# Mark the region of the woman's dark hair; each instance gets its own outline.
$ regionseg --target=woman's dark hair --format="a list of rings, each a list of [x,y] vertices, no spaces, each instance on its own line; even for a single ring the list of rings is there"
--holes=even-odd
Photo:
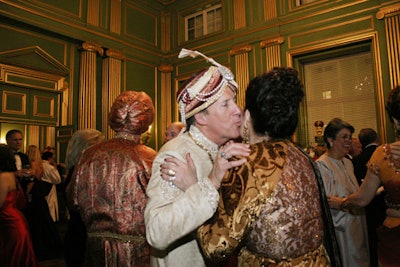
[[[52,152],[48,151],[47,151],[43,153],[42,154],[41,156],[42,160],[48,160],[53,157],[54,154]]]
[[[15,158],[10,148],[5,145],[1,144],[0,147],[0,172],[12,172],[16,171],[15,166]]]
[[[393,122],[393,118],[400,121],[400,86],[398,86],[389,92],[391,93],[389,93],[385,108],[386,108],[388,115],[391,121],[392,122]]]
[[[333,138],[331,139],[335,140],[338,133],[340,131],[345,128],[349,130],[353,135],[354,131],[354,127],[348,123],[339,118],[335,118],[331,120],[325,128],[324,133],[324,140],[326,144],[328,149],[330,148],[330,143],[328,142],[328,138]]]
[[[275,67],[270,71],[260,75],[251,80],[247,88],[245,109],[249,110],[253,125],[254,131],[258,134],[263,135],[267,133],[271,138],[290,138],[293,134],[297,126],[298,120],[298,113],[299,105],[304,95],[303,90],[303,86],[298,76],[298,72],[294,69],[287,67]]]

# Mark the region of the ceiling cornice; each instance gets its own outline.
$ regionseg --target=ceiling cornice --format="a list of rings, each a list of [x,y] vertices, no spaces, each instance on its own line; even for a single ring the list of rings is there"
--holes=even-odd
[[[164,5],[168,5],[173,3],[177,0],[157,0],[158,2]]]

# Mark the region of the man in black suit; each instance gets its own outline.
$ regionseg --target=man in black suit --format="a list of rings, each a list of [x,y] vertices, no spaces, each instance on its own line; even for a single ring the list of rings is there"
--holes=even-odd
[[[381,193],[376,195],[375,197],[365,209],[368,228],[369,243],[370,253],[370,259],[371,267],[378,266],[377,255],[377,243],[376,230],[383,222],[385,218],[386,207],[384,199],[385,192]],[[362,152],[357,156],[352,159],[354,167],[354,173],[360,185],[362,182],[367,172],[367,164],[378,145],[378,139],[376,131],[371,128],[365,128],[360,130],[358,137],[362,145]]]
[[[7,132],[6,137],[7,146],[9,147],[12,152],[14,152],[15,160],[14,173],[18,180],[25,194],[26,199],[28,200],[26,193],[27,188],[29,183],[33,181],[26,178],[29,177],[30,162],[27,155],[19,151],[21,149],[23,142],[23,135],[21,131],[17,129],[14,129]]]
[[[16,162],[14,163],[16,164],[15,169],[16,170],[15,174],[18,178],[22,178],[23,176],[22,169],[29,165],[29,159],[27,155],[18,151],[21,149],[23,141],[23,135],[21,131],[16,129],[14,129],[7,132],[6,137],[7,146],[14,152]]]

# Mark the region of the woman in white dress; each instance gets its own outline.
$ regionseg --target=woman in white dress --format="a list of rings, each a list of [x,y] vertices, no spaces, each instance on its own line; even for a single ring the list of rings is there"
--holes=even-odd
[[[358,183],[355,177],[352,162],[345,157],[349,152],[352,140],[352,135],[354,132],[354,127],[338,118],[334,118],[329,122],[324,131],[324,139],[327,146],[327,151],[317,161],[324,183],[326,194],[329,196],[339,196],[344,197],[350,194],[358,191]],[[339,210],[330,205],[336,236],[339,246],[343,266],[355,267],[353,266],[364,267],[370,266],[369,259],[368,237],[366,220],[364,209]]]

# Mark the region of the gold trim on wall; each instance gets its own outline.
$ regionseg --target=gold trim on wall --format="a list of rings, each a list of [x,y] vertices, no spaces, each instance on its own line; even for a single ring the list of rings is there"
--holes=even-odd
[[[260,47],[261,49],[265,48],[269,46],[280,45],[283,43],[284,43],[284,37],[280,36],[276,37],[275,37],[263,40],[260,43]]]
[[[382,8],[377,12],[376,17],[378,19],[383,19],[383,18],[395,15],[400,15],[397,13],[400,13],[400,4],[395,4],[397,5],[393,5]]]
[[[2,98],[2,113],[6,114],[25,115],[26,115],[26,104],[27,94],[19,93],[8,91],[3,91]],[[20,97],[21,99],[21,110],[13,110],[7,109],[8,96]]]
[[[160,85],[161,89],[161,94],[163,97],[163,101],[161,101],[161,116],[160,120],[161,124],[160,129],[166,129],[169,124],[173,121],[177,120],[177,118],[172,119],[172,108],[173,110],[172,104],[175,99],[172,97],[175,95],[171,86],[172,82],[172,72],[175,68],[170,64],[163,64],[158,66],[158,69],[161,73],[161,81]]]
[[[104,51],[102,47],[92,43],[86,42],[82,44],[82,48],[80,58],[81,61],[80,66],[81,67],[80,72],[79,93],[78,118],[78,129],[82,129],[91,128],[96,129],[96,61],[97,53],[103,55]]]
[[[339,38],[344,38],[348,37],[353,39],[357,39],[357,35],[374,30],[374,20],[373,16],[367,16],[351,20],[340,22],[323,27],[319,27],[311,30],[298,32],[287,37],[288,45],[289,49],[302,46],[306,47],[320,43],[326,43],[330,42]],[[347,30],[343,31],[340,36],[338,35],[332,34],[332,31],[340,29],[350,28],[351,31]]]
[[[27,131],[29,134],[29,141],[28,146],[30,145],[34,145],[38,147],[40,151],[39,142],[39,125],[28,125],[27,127]]]
[[[99,26],[99,19],[100,5],[99,0],[87,0],[87,23],[95,26]]]
[[[391,89],[399,85],[400,85],[400,43],[399,45],[400,37],[400,16],[392,16],[385,19],[386,41],[388,53],[389,73]]]
[[[260,42],[260,47],[261,49],[265,49],[266,59],[266,69],[264,70],[268,71],[272,69],[273,67],[277,66],[281,66],[281,45],[284,41],[284,37],[280,36],[272,38],[268,39],[267,39]]]
[[[110,32],[120,35],[121,33],[121,7],[121,0],[111,0],[110,6],[111,4],[110,11]]]
[[[234,0],[233,4],[234,16],[234,29],[238,29],[246,27],[246,9],[245,0]]]
[[[277,18],[278,14],[277,13],[277,7],[276,5],[277,1],[275,0],[264,0],[264,16],[266,21],[271,20]]]
[[[391,89],[392,89],[400,84],[400,21],[400,4],[389,6],[381,9],[376,13],[376,18],[380,19],[384,19],[386,35],[386,41],[388,54],[388,58],[389,76]]]
[[[42,90],[47,90],[56,91],[63,86],[64,78],[63,76],[46,73],[42,71],[37,71],[21,67],[17,67],[9,65],[4,64],[0,64],[0,81],[10,84],[27,87],[34,88]]]
[[[252,46],[247,44],[246,45],[242,45],[234,47],[230,50],[229,54],[232,55],[237,55],[251,52],[252,50]]]
[[[168,12],[161,12],[160,24],[161,32],[161,50],[165,52],[167,52],[171,50],[171,30],[170,32],[171,24],[171,14]]]
[[[234,56],[235,60],[235,67],[236,71],[235,73],[236,81],[238,84],[239,89],[237,95],[237,103],[240,107],[244,108],[245,104],[245,90],[249,82],[249,57],[248,53],[252,51],[252,46],[247,44],[232,48],[229,54]]]
[[[108,57],[103,59],[103,72],[102,95],[102,131],[106,138],[110,139],[114,137],[115,133],[109,126],[108,121],[108,115],[112,105],[114,101],[121,91],[121,68],[122,64],[121,61],[125,58],[122,52],[110,49],[105,51]]]
[[[55,147],[55,127],[47,126],[43,126],[42,128],[44,129],[45,135],[46,138],[44,142],[43,142],[45,147],[49,146],[54,147]],[[57,155],[59,151],[57,149],[56,153]]]

